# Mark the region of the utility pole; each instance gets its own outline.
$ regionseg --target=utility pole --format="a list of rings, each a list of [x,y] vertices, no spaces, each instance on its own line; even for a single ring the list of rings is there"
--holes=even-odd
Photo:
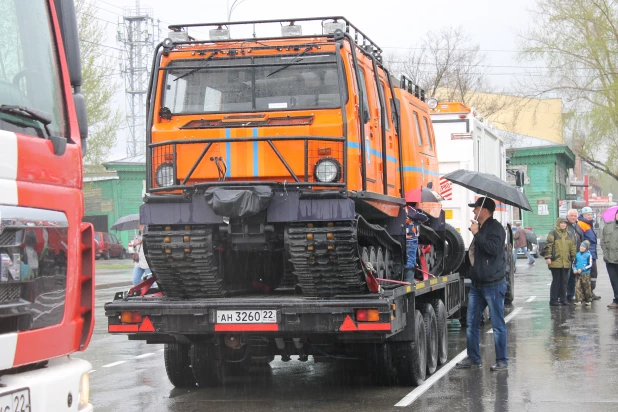
[[[145,153],[146,145],[145,137],[146,119],[146,97],[150,72],[150,62],[155,46],[159,39],[159,21],[153,20],[151,8],[140,7],[140,1],[136,0],[134,9],[124,9],[122,22],[119,22],[117,32],[117,40],[123,47],[120,68],[125,80],[125,92],[129,115],[127,119],[129,134],[127,144],[127,157],[134,157]]]

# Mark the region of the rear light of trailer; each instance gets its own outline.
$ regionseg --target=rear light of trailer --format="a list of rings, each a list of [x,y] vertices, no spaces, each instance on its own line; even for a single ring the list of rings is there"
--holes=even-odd
[[[120,318],[122,323],[138,323],[142,322],[142,316],[137,312],[121,312]]]
[[[379,313],[377,309],[357,309],[356,312],[356,318],[357,322],[375,322],[379,321]]]

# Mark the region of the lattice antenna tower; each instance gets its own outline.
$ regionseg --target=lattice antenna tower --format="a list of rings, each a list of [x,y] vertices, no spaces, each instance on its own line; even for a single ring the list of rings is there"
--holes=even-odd
[[[146,98],[151,66],[151,61],[155,46],[159,41],[159,20],[154,20],[151,8],[140,6],[140,1],[136,0],[134,8],[124,9],[122,21],[118,23],[117,34],[117,41],[121,44],[122,48],[120,63],[120,70],[124,77],[125,83],[125,92],[128,109],[128,114],[127,118],[129,134],[127,144],[127,157],[134,157],[145,153],[146,145],[145,139],[146,117]]]

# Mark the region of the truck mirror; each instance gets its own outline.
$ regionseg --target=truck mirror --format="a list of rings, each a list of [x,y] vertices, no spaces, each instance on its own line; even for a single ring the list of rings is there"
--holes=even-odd
[[[84,96],[79,91],[73,94],[76,113],[78,121],[79,131],[82,144],[82,150],[83,154],[85,154],[87,143],[86,145],[86,140],[88,136],[88,126],[87,119],[86,104]]]
[[[74,2],[73,0],[56,0],[55,2],[57,15],[62,35],[71,85],[74,87],[80,87],[82,84],[82,77],[80,55],[77,23]]]

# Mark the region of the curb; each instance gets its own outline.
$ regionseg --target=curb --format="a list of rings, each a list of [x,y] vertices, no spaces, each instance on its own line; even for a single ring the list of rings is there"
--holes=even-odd
[[[116,282],[103,284],[99,285],[95,285],[95,290],[104,289],[114,288],[117,287],[128,286],[128,287],[132,286],[132,282],[122,281],[124,282]]]

